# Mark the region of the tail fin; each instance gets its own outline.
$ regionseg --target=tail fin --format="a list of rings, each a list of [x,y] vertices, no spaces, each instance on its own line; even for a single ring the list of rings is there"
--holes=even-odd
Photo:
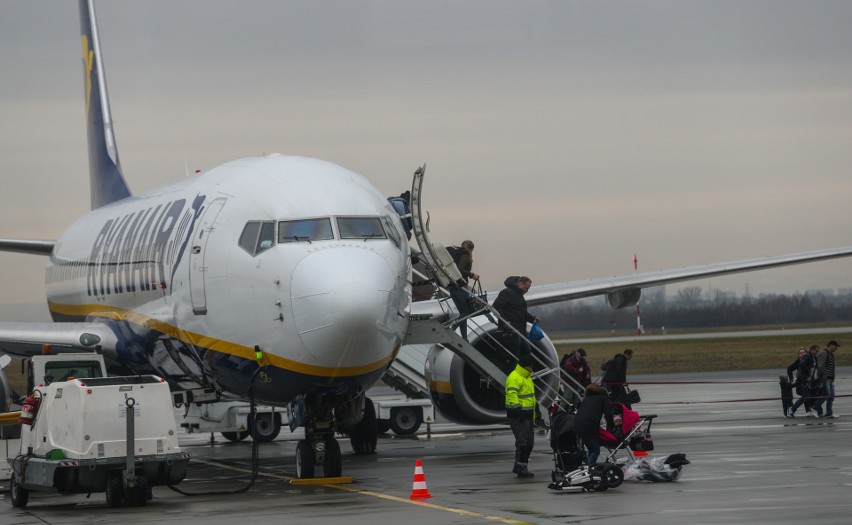
[[[85,83],[86,113],[90,175],[91,205],[93,209],[130,196],[130,192],[122,174],[113,129],[105,78],[93,5],[92,0],[79,0],[82,52]]]

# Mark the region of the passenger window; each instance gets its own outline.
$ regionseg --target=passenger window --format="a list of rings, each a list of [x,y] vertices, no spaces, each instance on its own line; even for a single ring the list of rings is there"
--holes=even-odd
[[[381,222],[378,217],[341,217],[337,219],[338,227],[342,239],[363,239],[386,238]]]
[[[315,219],[303,219],[279,222],[279,234],[278,239],[279,243],[325,240],[330,240],[334,239],[331,223],[329,218],[317,218]]]

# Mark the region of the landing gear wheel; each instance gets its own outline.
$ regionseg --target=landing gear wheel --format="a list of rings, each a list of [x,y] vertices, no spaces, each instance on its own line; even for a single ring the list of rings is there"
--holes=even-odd
[[[323,472],[325,477],[340,477],[342,473],[342,457],[339,443],[333,437],[325,441],[326,446],[325,463],[323,466]]]
[[[29,496],[29,490],[20,486],[17,477],[14,473],[10,480],[10,484],[9,489],[11,501],[14,507],[19,508],[25,508],[28,502]]]
[[[274,413],[262,413],[255,415],[254,420],[250,425],[252,438],[259,442],[271,442],[277,437],[280,432],[281,428],[280,422]]]
[[[386,433],[390,430],[391,426],[390,421],[382,419],[377,419],[377,434],[382,435]]]
[[[315,453],[310,443],[305,440],[301,440],[297,443],[296,454],[296,470],[297,478],[302,479],[315,478]]]
[[[623,470],[616,465],[610,463],[605,465],[600,475],[602,483],[603,483],[609,488],[617,488],[623,482],[624,476]]]
[[[422,424],[423,418],[421,407],[399,407],[391,409],[390,428],[398,435],[407,435],[415,433]]]
[[[124,497],[124,492],[121,478],[117,475],[111,475],[107,483],[106,492],[106,500],[109,507],[115,508],[122,505]]]
[[[227,440],[233,442],[238,442],[242,441],[250,435],[250,431],[246,430],[247,431],[231,432],[221,432],[222,436]]]
[[[373,402],[369,398],[365,398],[364,413],[362,419],[352,429],[350,436],[351,445],[356,454],[370,454],[375,453],[377,442],[377,423],[375,409]]]

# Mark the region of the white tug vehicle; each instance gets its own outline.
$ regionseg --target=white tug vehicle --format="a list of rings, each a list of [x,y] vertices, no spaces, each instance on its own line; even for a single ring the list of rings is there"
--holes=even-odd
[[[64,354],[52,356],[35,356],[30,361],[30,377],[44,378],[44,382],[30,389],[31,393],[24,401],[21,409],[19,447],[15,451],[10,445],[8,461],[12,469],[9,489],[13,506],[22,508],[27,505],[31,491],[52,492],[63,494],[105,492],[109,506],[131,505],[142,506],[151,498],[151,486],[175,485],[184,479],[189,455],[180,450],[169,388],[165,380],[153,375],[105,377],[103,359],[99,354]]]

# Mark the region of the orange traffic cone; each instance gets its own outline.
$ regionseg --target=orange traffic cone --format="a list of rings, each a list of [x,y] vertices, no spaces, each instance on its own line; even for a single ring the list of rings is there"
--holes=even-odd
[[[413,487],[410,499],[425,499],[433,497],[428,491],[422,466],[421,459],[416,460],[413,483]]]

